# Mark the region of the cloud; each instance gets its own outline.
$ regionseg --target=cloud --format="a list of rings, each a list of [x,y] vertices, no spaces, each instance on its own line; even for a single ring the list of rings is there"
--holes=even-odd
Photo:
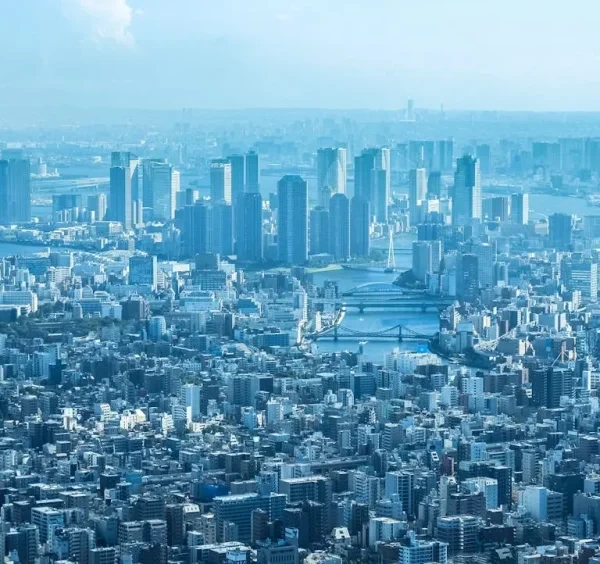
[[[135,42],[131,29],[134,12],[133,8],[128,4],[128,0],[63,0],[63,5],[66,14],[74,20],[86,33],[90,32],[95,41],[107,41],[128,46],[132,46]]]

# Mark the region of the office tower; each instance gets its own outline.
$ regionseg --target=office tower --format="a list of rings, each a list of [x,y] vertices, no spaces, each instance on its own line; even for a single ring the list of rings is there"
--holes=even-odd
[[[568,250],[570,247],[572,242],[573,218],[571,215],[564,213],[555,213],[549,216],[549,242],[551,247],[557,250]]]
[[[132,256],[129,260],[129,284],[134,285],[150,285],[154,291],[157,285],[158,277],[157,260],[157,256]]]
[[[87,203],[88,212],[94,212],[94,216],[95,221],[104,221],[106,215],[107,209],[107,201],[106,196],[103,192],[98,194],[88,196]]]
[[[459,254],[457,258],[456,281],[456,292],[458,298],[465,302],[472,302],[476,300],[479,293],[479,282],[478,277],[479,273],[478,262],[478,257],[474,254]]]
[[[442,184],[441,173],[438,171],[431,171],[427,179],[427,198],[432,199],[440,199],[441,195]]]
[[[495,245],[488,243],[481,243],[472,245],[472,252],[477,258],[478,271],[477,275],[478,283],[481,288],[488,288],[494,286],[494,264],[496,260],[496,254]]]
[[[309,233],[310,255],[328,253],[330,249],[329,243],[330,229],[330,214],[329,210],[321,206],[313,208],[310,212]]]
[[[3,158],[0,162],[0,224],[21,223],[31,221],[31,195],[30,172],[30,160],[22,158],[19,154],[12,155],[7,150],[3,151]]]
[[[151,209],[153,219],[157,219],[169,221],[174,218],[176,209],[177,195],[180,189],[180,177],[179,172],[173,169],[172,165],[158,160],[145,160],[142,167],[143,173],[143,179],[144,207]]]
[[[368,200],[360,196],[354,196],[351,201],[350,208],[350,220],[351,224],[350,235],[350,253],[352,257],[368,257],[370,253],[370,205]]]
[[[409,518],[414,515],[415,510],[414,497],[414,476],[410,471],[397,471],[387,472],[385,476],[385,496],[389,498],[393,495],[398,495],[402,504],[402,508],[407,514]]]
[[[348,198],[343,193],[337,193],[332,196],[329,205],[329,219],[330,233],[329,237],[330,251],[335,260],[342,261],[348,260],[350,256],[350,204]]]
[[[298,175],[286,175],[278,183],[278,255],[281,262],[292,265],[301,265],[305,263],[308,257],[308,202],[307,183]]]
[[[389,171],[384,169],[375,169],[372,173],[372,204],[376,221],[383,223],[387,223],[388,219],[388,207],[390,199],[390,182]]]
[[[121,223],[126,231],[142,223],[143,197],[140,188],[139,159],[128,152],[113,152],[111,156],[109,210],[109,219]]]
[[[573,393],[573,373],[571,369],[553,367],[541,368],[533,370],[531,374],[532,396],[532,401],[534,405],[554,409],[560,407],[560,398],[563,396],[571,397]]]
[[[89,557],[89,564],[115,564],[117,561],[117,549],[114,547],[98,547],[90,550]]]
[[[231,155],[226,158],[231,166],[231,200],[235,206],[235,204],[239,196],[245,192],[245,160],[244,155]]]
[[[436,168],[442,172],[449,172],[453,170],[454,156],[454,140],[450,138],[451,139],[437,141],[436,148]]]
[[[447,553],[449,557],[462,552],[469,554],[477,552],[479,548],[479,539],[480,521],[478,517],[467,515],[456,515],[458,516],[442,517],[437,519],[437,540],[447,544]]]
[[[259,192],[247,192],[242,195],[240,211],[237,223],[239,231],[236,237],[237,254],[239,261],[251,262],[255,263],[261,261],[263,257],[262,209],[262,198]]]
[[[589,258],[585,258],[578,254],[574,254],[569,258],[564,258],[561,262],[561,279],[569,291],[576,290],[581,292],[582,297],[594,302],[597,301],[598,295],[599,271],[597,262]]]
[[[161,158],[146,158],[141,160],[139,165],[141,172],[142,194],[143,207],[150,209],[153,207],[153,189],[151,175],[151,169],[154,164],[166,164],[166,160]]]
[[[204,200],[199,200],[193,205],[186,206],[177,212],[176,225],[181,230],[182,248],[182,254],[187,257],[192,257],[197,254],[204,254],[209,252],[209,232],[211,216],[209,207]]]
[[[487,175],[491,173],[491,150],[489,144],[481,144],[476,146],[475,151],[475,155],[477,159],[480,163],[480,170],[482,174]]]
[[[238,537],[237,541],[248,543],[251,541],[251,521],[250,517],[253,511],[257,509],[261,509],[270,515],[271,522],[283,517],[286,501],[285,495],[273,494],[264,497],[254,493],[231,496],[218,496],[213,499],[213,509],[216,521],[216,530],[217,542],[223,542],[225,526],[227,522],[234,523],[237,527]]]
[[[317,189],[319,194],[323,188],[329,187],[332,194],[340,193],[345,195],[346,191],[346,179],[347,153],[345,148],[322,148],[317,151]]]
[[[210,169],[210,196],[213,203],[223,201],[228,204],[231,204],[232,200],[232,176],[231,163],[226,159],[216,159],[211,162]]]
[[[528,224],[529,220],[529,194],[525,193],[516,193],[511,195],[510,214],[512,221],[519,224],[524,225]]]
[[[249,151],[245,156],[246,174],[246,191],[251,192],[260,192],[259,181],[259,158],[257,153],[253,151]]]
[[[482,213],[485,218],[492,221],[499,221],[503,222],[508,220],[509,214],[509,198],[504,196],[496,196],[498,197],[485,198],[482,202]]]
[[[410,222],[411,226],[416,225],[419,221],[419,208],[420,202],[426,198],[427,192],[427,171],[423,168],[416,169],[412,169],[409,174],[409,206]]]
[[[211,218],[209,242],[210,240],[210,252],[222,255],[229,255],[233,254],[233,213],[232,206],[221,200],[211,206],[210,211]]]
[[[457,160],[457,169],[455,173],[455,181],[453,190],[452,205],[452,222],[454,226],[469,225],[473,219],[481,219],[482,213],[482,206],[479,164],[478,160],[466,154],[465,156]]]
[[[399,553],[398,564],[422,564],[428,562],[447,563],[447,544],[437,541],[432,541],[417,539],[414,533],[410,532],[408,536],[410,542],[399,545]]]

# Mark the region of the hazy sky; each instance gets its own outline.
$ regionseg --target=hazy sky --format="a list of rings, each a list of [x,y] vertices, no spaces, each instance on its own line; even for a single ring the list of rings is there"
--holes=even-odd
[[[233,108],[262,107],[399,108],[412,96],[418,107],[482,109],[600,110],[600,36],[598,32],[599,0],[169,0],[2,0],[0,106],[76,105],[127,108]]]

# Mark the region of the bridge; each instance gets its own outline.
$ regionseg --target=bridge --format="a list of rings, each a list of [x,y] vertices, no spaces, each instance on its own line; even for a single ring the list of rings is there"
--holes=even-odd
[[[313,299],[313,305],[328,305],[336,307],[356,308],[362,313],[367,309],[402,309],[419,310],[423,312],[430,311],[442,311],[455,302],[453,298],[430,295],[424,292],[407,292],[392,284],[376,282],[362,285],[343,293],[340,298],[330,299]]]
[[[424,342],[430,341],[435,335],[423,334],[413,330],[406,326],[399,324],[398,325],[377,331],[373,331],[365,332],[342,326],[332,326],[318,332],[314,332],[306,335],[307,339],[315,341],[327,338],[337,341],[344,338],[355,340],[358,339],[393,339],[399,342],[411,341]]]

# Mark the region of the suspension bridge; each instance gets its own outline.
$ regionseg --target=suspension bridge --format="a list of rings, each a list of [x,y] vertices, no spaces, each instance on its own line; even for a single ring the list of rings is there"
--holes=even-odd
[[[393,339],[399,342],[411,341],[426,342],[430,341],[435,336],[430,334],[423,334],[399,323],[398,325],[377,331],[370,331],[366,332],[357,330],[343,326],[331,326],[318,332],[314,332],[306,335],[306,339],[315,341],[322,339],[332,339],[336,341],[340,339]]]

